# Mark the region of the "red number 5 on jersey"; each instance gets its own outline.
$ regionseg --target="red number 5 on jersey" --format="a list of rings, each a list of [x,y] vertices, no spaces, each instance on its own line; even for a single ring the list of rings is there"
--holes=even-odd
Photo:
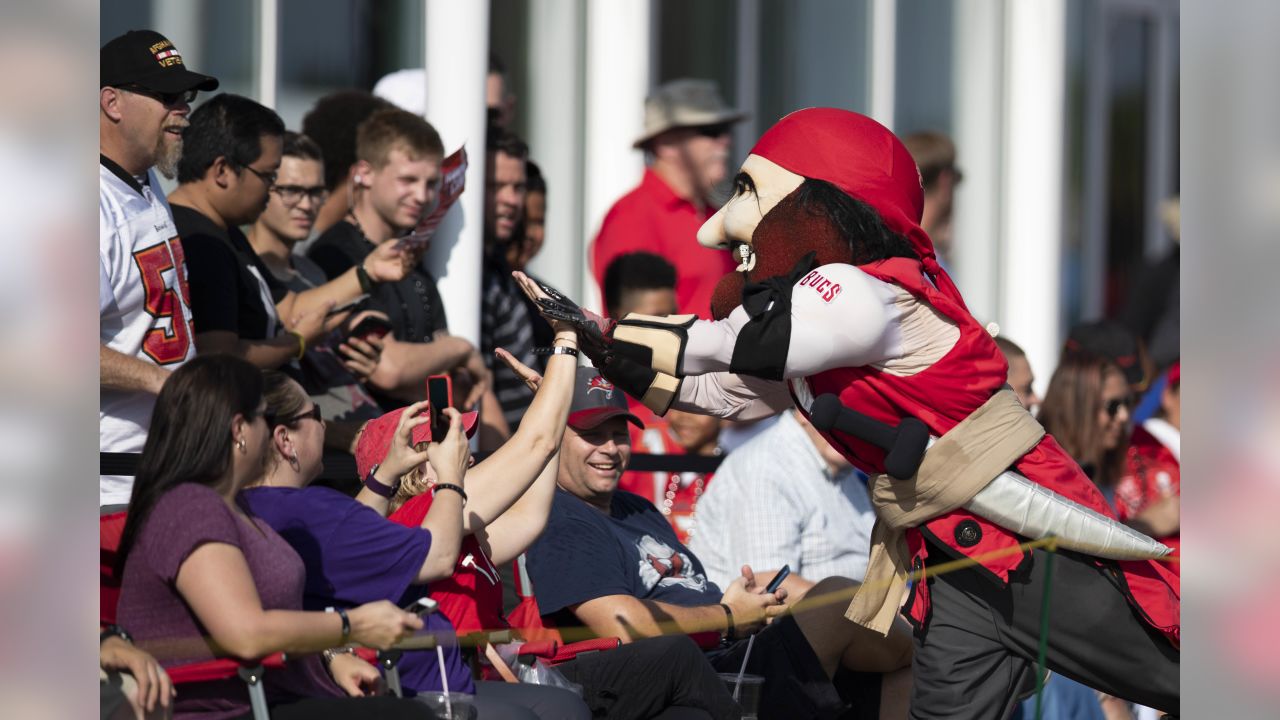
[[[145,310],[158,321],[169,320],[167,328],[159,323],[148,331],[143,341],[142,350],[160,366],[183,361],[187,357],[192,341],[192,328],[183,311],[182,304],[189,304],[189,291],[181,270],[175,269],[183,267],[184,257],[178,237],[174,237],[167,243],[160,243],[134,253],[134,259],[141,271],[145,294]],[[182,293],[181,303],[176,290],[166,284],[162,273],[174,268],[175,281]]]

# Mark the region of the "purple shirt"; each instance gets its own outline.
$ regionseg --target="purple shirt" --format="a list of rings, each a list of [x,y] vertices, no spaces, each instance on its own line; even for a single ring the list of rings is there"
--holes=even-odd
[[[427,585],[414,583],[431,547],[431,533],[425,529],[405,526],[387,520],[372,509],[331,488],[256,487],[242,491],[240,497],[252,513],[269,524],[300,554],[306,569],[305,608],[322,609],[329,606],[350,607],[378,600],[388,600],[403,605],[427,594]],[[407,651],[398,664],[403,688],[416,691],[438,690],[442,688],[436,651]],[[464,663],[455,644],[445,648],[445,668],[451,691],[475,692],[469,668]],[[450,638],[455,630],[445,616],[435,612],[425,618],[426,629]]]
[[[252,523],[237,515],[213,489],[188,482],[168,491],[159,499],[135,540],[124,569],[117,621],[131,633],[139,646],[151,652],[164,667],[215,658],[206,640],[207,632],[175,587],[177,574],[189,555],[204,543],[224,543],[236,547],[244,555],[264,610],[302,610],[304,564],[290,546],[265,523]],[[346,696],[328,675],[318,654],[292,658],[283,670],[272,670],[264,674],[264,685],[271,703],[302,697]],[[174,717],[219,720],[244,714],[250,710],[245,684],[239,679],[184,688],[177,698]]]

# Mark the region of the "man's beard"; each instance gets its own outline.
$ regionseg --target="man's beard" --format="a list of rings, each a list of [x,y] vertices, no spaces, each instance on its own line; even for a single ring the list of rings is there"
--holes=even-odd
[[[181,158],[183,147],[183,142],[181,138],[172,138],[169,133],[165,132],[161,136],[157,144],[155,156],[155,168],[168,179],[175,179],[177,171],[177,166]]]

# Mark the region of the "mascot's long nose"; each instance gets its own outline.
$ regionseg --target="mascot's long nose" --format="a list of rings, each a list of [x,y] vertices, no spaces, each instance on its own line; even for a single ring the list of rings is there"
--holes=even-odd
[[[698,231],[696,237],[700,245],[714,249],[729,249],[724,227],[723,207],[704,222]]]

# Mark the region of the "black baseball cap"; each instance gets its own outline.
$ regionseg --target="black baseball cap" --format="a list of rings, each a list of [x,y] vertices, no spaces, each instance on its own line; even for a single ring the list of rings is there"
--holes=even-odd
[[[630,412],[624,393],[601,375],[595,368],[578,367],[573,396],[568,419],[568,424],[576,429],[590,430],[615,417],[623,417],[643,430],[643,422]]]
[[[181,56],[171,42],[159,33],[149,30],[132,30],[106,43],[100,50],[100,87],[134,85],[160,93],[178,93],[193,89],[211,92],[219,87],[217,78],[193,72],[186,68]]]
[[[1098,356],[1109,360],[1118,366],[1130,386],[1140,386],[1145,384],[1145,373],[1141,360],[1137,338],[1132,331],[1119,322],[1108,320],[1079,323],[1071,329],[1064,347],[1064,357],[1081,356]]]

